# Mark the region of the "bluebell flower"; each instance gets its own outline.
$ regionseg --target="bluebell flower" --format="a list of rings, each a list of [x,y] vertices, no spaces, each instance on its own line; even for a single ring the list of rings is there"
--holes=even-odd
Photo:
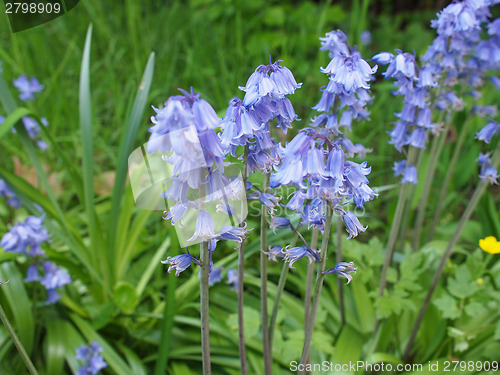
[[[41,264],[44,271],[44,276],[40,281],[43,286],[47,289],[48,294],[48,298],[45,304],[53,304],[60,299],[60,295],[57,293],[57,289],[61,288],[72,281],[70,276],[68,272],[58,267],[53,263],[49,261],[45,261]]]
[[[11,190],[3,179],[0,179],[0,196],[6,199],[7,199],[7,204],[12,207],[17,208],[21,207],[22,204],[18,197]]]
[[[342,211],[342,217],[346,226],[346,230],[349,234],[348,240],[349,239],[350,239],[357,236],[360,232],[364,232],[367,228],[368,227],[363,227],[356,216],[352,213],[348,211],[344,211],[343,213]]]
[[[293,94],[297,88],[301,87],[302,83],[297,83],[290,70],[284,66],[280,66],[281,59],[274,63],[267,65],[262,65],[258,66],[254,73],[250,76],[245,86],[239,88],[245,92],[245,97],[242,104],[246,107],[254,106],[265,97],[269,97],[275,99],[281,99],[286,95]]]
[[[243,227],[225,226],[221,227],[220,233],[217,237],[218,240],[226,240],[235,241],[239,243],[243,242],[243,241],[246,237],[248,230],[246,230],[246,222]]]
[[[268,259],[277,262],[277,258],[282,258],[284,257],[283,248],[282,246],[269,246],[269,248],[267,252],[263,250],[263,254],[268,255]]]
[[[403,175],[404,171],[406,167],[407,162],[406,160],[402,160],[398,162],[394,162],[393,170],[394,172],[394,176],[398,176]]]
[[[92,342],[88,345],[83,345],[78,349],[76,349],[76,359],[83,362],[77,372],[77,375],[96,375],[103,369],[109,365],[105,362],[102,355],[103,349],[97,342]]]
[[[217,283],[221,282],[223,278],[222,273],[223,267],[216,267],[210,272],[209,277],[209,285],[212,286],[216,283]]]
[[[321,44],[320,51],[329,51],[330,59],[337,55],[342,54],[347,55],[349,52],[349,47],[347,41],[347,35],[343,31],[339,30],[335,30],[327,33],[325,37],[320,37]]]
[[[23,223],[18,223],[13,226],[10,231],[3,236],[0,242],[0,246],[4,247],[4,251],[8,251],[25,255],[31,257],[43,256],[45,254],[41,248],[41,244],[49,240],[50,236],[45,228],[42,224],[44,218],[44,214],[42,217],[29,216]]]
[[[284,261],[289,262],[289,267],[293,269],[293,264],[304,257],[308,258],[310,263],[314,261],[320,261],[319,255],[318,255],[317,251],[313,249],[306,245],[300,247],[286,248],[283,250],[284,256]]]
[[[375,73],[378,67],[371,68],[367,62],[361,58],[360,53],[354,53],[350,56],[342,55],[338,55],[333,58],[326,68],[321,68],[322,72],[330,75],[330,81],[341,85],[343,94],[349,94],[360,88],[369,89],[368,81],[372,79],[371,75]]]
[[[232,285],[232,289],[236,291],[238,288],[239,282],[238,278],[239,278],[238,274],[238,270],[232,269],[228,269],[227,274],[227,280],[226,284]]]
[[[361,44],[365,45],[369,45],[370,44],[372,40],[370,31],[369,30],[365,30],[361,33],[360,38]]]
[[[261,203],[264,206],[268,209],[271,214],[275,211],[275,207],[277,206],[280,199],[280,198],[276,196],[272,193],[265,193],[261,191],[256,191],[249,194],[248,193],[247,199],[258,199]]]
[[[194,241],[198,239],[202,241],[206,241],[210,239],[215,238],[216,236],[213,219],[211,215],[205,210],[200,210],[198,217],[196,221],[196,229],[192,237],[191,237],[186,241],[190,242]]]
[[[272,231],[276,234],[275,229],[280,228],[293,228],[289,219],[283,217],[279,217],[273,216],[271,219],[271,221],[270,228],[274,230]]]
[[[324,275],[334,273],[336,273],[348,279],[346,285],[350,283],[351,282],[353,277],[352,277],[351,273],[356,274],[357,268],[358,267],[352,267],[354,266],[354,262],[341,262],[336,265],[336,266],[329,269],[323,272]]]
[[[495,134],[500,134],[500,124],[493,121],[492,121],[482,128],[476,135],[476,139],[478,139],[485,142],[486,143],[490,143],[490,142],[492,138]]]
[[[26,282],[30,282],[41,281],[42,279],[39,274],[38,266],[35,262],[28,267],[27,275],[24,281]]]
[[[14,85],[20,92],[19,98],[24,101],[34,100],[35,94],[42,91],[45,86],[41,85],[37,79],[33,77],[30,80],[26,75],[22,75],[12,82]]]
[[[209,273],[209,277],[208,282],[209,286],[213,286],[213,285],[222,281],[223,277],[222,272],[224,268],[222,267],[217,267],[212,269],[211,269]],[[198,277],[201,277],[201,268],[198,272]]]
[[[187,254],[183,254],[172,257],[167,257],[167,259],[160,262],[163,264],[169,264],[168,273],[175,269],[176,271],[175,275],[177,276],[191,265],[191,262],[201,266],[201,262],[198,259],[191,255],[187,248]]]
[[[489,184],[494,184],[498,185],[498,181],[497,180],[499,176],[497,169],[492,166],[487,166],[484,170],[479,176],[479,178],[483,181],[491,183]]]
[[[491,160],[490,153],[484,153],[486,154],[480,153],[479,157],[475,160],[482,166],[488,166],[491,164]]]
[[[418,184],[416,167],[412,165],[410,165],[405,168],[401,182],[402,183],[408,183],[417,184],[417,182]]]

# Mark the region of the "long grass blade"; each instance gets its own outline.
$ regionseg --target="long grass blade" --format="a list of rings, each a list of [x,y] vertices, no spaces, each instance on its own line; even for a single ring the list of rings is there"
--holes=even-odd
[[[119,158],[116,168],[116,173],[113,190],[109,234],[108,248],[114,252],[114,258],[116,259],[118,250],[115,246],[116,243],[118,222],[120,217],[120,204],[122,200],[128,168],[128,157],[133,148],[145,109],[147,99],[151,85],[154,69],[155,54],[151,53],[145,68],[142,79],[137,92],[128,123],[123,134],[120,145]]]
[[[84,204],[88,222],[89,222],[90,248],[91,260],[96,269],[100,269],[103,274],[104,281],[109,287],[109,271],[107,259],[98,259],[102,252],[102,237],[98,220],[94,207],[94,164],[93,145],[92,122],[92,109],[90,89],[90,54],[92,34],[92,25],[90,25],[87,32],[82,61],[80,77],[79,92],[79,107],[80,123],[83,151],[82,166],[84,193]]]

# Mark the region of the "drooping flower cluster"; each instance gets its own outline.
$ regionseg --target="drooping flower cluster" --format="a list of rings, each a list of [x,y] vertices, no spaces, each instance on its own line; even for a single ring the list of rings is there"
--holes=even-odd
[[[230,102],[223,120],[220,125],[223,131],[220,135],[222,146],[236,157],[236,147],[241,146],[248,146],[248,173],[252,173],[258,170],[264,173],[269,173],[272,167],[280,163],[279,152],[279,144],[271,138],[270,123],[276,119],[276,127],[280,128],[286,133],[287,129],[291,127],[291,123],[298,118],[290,101],[286,96],[294,93],[296,89],[301,87],[302,83],[297,83],[291,71],[286,67],[280,65],[280,61],[266,65],[260,65],[249,78],[245,86],[239,88],[245,92],[244,100],[233,98]]]
[[[43,90],[44,86],[40,84],[40,83],[37,79],[33,77],[29,78],[24,74],[13,81],[13,85],[20,91],[19,99],[23,101],[29,101],[35,99],[35,94],[40,92]]]
[[[103,349],[97,342],[92,342],[87,345],[83,345],[78,349],[76,349],[76,359],[83,362],[77,372],[77,375],[96,375],[103,369],[109,365],[104,360],[102,355]]]
[[[355,48],[351,49],[347,42],[347,36],[340,30],[328,32],[325,37],[321,38],[321,50],[330,52],[328,56],[332,59],[325,69],[321,67],[321,71],[329,76],[329,84],[322,88],[323,93],[320,102],[313,109],[321,113],[313,119],[311,126],[321,128],[317,130],[327,135],[340,136],[342,140],[341,145],[351,156],[356,155],[363,157],[369,150],[360,144],[354,145],[343,133],[340,128],[351,130],[353,120],[367,120],[370,113],[365,108],[367,104],[371,102],[371,97],[368,91],[370,87],[368,82],[373,79],[372,74],[376,72],[377,66],[372,68],[366,61],[362,59],[361,55]]]
[[[447,112],[446,121],[450,121],[451,112],[464,108],[464,101],[454,89],[459,83],[467,85],[473,90],[468,93],[476,99],[481,95],[474,89],[483,84],[485,75],[491,69],[498,69],[500,62],[500,50],[495,21],[489,25],[489,33],[492,37],[487,40],[481,40],[482,23],[487,22],[490,15],[488,7],[498,1],[466,0],[452,2],[439,13],[437,19],[431,22],[431,26],[436,29],[438,35],[423,57],[424,64],[419,68],[414,55],[397,50],[395,55],[385,52],[380,53],[372,58],[378,63],[389,66],[384,74],[386,79],[393,78],[397,89],[393,94],[403,96],[404,105],[402,111],[396,114],[398,120],[394,128],[390,133],[391,142],[400,153],[403,147],[410,145],[416,148],[425,148],[429,132],[437,136],[442,129],[441,124],[432,123],[432,107]],[[406,182],[417,183],[416,168],[409,162],[396,162],[394,166],[395,176],[402,175],[402,183]],[[434,93],[436,97],[434,103],[429,103],[431,90],[436,87],[440,89]]]
[[[0,179],[0,196],[6,199],[8,205],[14,208],[18,208],[21,207],[21,202],[19,199],[12,190],[11,190],[3,179]]]
[[[395,55],[385,52],[376,55],[372,59],[382,65],[388,65],[387,70],[383,74],[386,79],[395,79],[394,85],[398,89],[392,93],[403,97],[403,109],[394,115],[398,118],[393,129],[389,134],[392,139],[388,142],[393,145],[401,153],[405,145],[420,149],[425,149],[428,138],[428,131],[438,134],[441,125],[432,122],[431,104],[429,100],[429,89],[438,86],[435,75],[426,65],[419,69],[415,56],[409,53],[405,53],[397,49]],[[415,166],[409,161],[404,160],[394,163],[394,176],[402,176],[401,183],[417,183],[417,175]]]
[[[364,203],[373,199],[377,195],[368,185],[368,180],[366,176],[371,172],[366,162],[359,164],[345,159],[345,154],[339,143],[341,139],[336,139],[332,141],[312,128],[305,128],[285,147],[283,154],[283,163],[271,177],[270,187],[291,185],[298,188],[289,201],[286,207],[300,214],[302,219],[301,224],[324,230],[326,208],[327,202],[331,204],[336,212],[342,215],[350,239],[356,236],[365,229],[353,213],[345,210],[345,203],[354,202],[359,209],[363,208]],[[306,246],[284,250],[285,260],[292,263],[305,256],[318,261],[316,250]],[[276,217],[274,227],[285,227],[290,224]]]
[[[35,98],[35,94],[40,92],[43,90],[44,86],[40,84],[38,80],[33,77],[29,79],[25,74],[13,81],[13,84],[20,92],[19,98],[23,101],[30,101]],[[47,149],[47,145],[41,138],[41,128],[38,122],[33,117],[25,116],[21,119],[30,138],[34,140],[38,147],[43,150]],[[45,127],[49,124],[46,118],[42,118],[41,122]],[[5,117],[0,115],[0,126],[5,121]],[[13,127],[11,132],[15,133],[16,131]]]
[[[40,217],[32,216],[28,216],[24,222],[14,225],[9,232],[2,237],[0,244],[5,251],[23,255],[29,258],[31,262],[27,272],[26,282],[31,282],[38,281],[47,289],[48,297],[45,304],[52,304],[58,301],[60,297],[58,290],[72,281],[68,272],[58,267],[53,263],[44,259],[46,255],[41,246],[45,242],[49,240],[50,236],[43,225],[44,215]],[[39,274],[42,267],[43,276]]]
[[[148,153],[161,152],[163,160],[171,166],[171,175],[165,185],[163,197],[169,201],[170,209],[165,212],[164,219],[171,221],[176,227],[181,243],[191,244],[204,241],[209,243],[210,259],[215,248],[217,240],[229,240],[241,242],[247,231],[237,226],[243,219],[241,210],[234,206],[243,202],[244,189],[238,175],[232,176],[225,174],[228,164],[224,162],[225,156],[221,142],[214,129],[220,125],[220,120],[211,106],[197,94],[181,90],[183,95],[169,97],[163,109],[155,109],[157,115],[151,118],[154,126],[150,128],[151,135],[148,145]],[[169,271],[175,269],[177,275],[188,267],[191,263],[200,264],[199,260],[189,253],[169,258],[162,263],[170,265]]]
[[[499,176],[497,169],[491,165],[492,161],[489,153],[481,153],[476,160],[480,165],[480,169],[479,178],[483,181],[489,182],[492,184],[498,184],[497,180]],[[484,127],[477,133],[476,138],[488,144],[490,143],[492,139],[496,134],[500,134],[500,124],[492,121]]]

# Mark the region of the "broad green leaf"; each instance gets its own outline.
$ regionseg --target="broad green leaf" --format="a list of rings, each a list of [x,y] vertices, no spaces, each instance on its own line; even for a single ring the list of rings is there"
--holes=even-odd
[[[138,301],[138,297],[136,293],[136,289],[129,283],[122,281],[115,285],[114,289],[113,298],[114,303],[125,313],[128,314],[132,313],[137,305]]]
[[[24,276],[22,276],[13,262],[0,263],[0,280],[5,281],[9,280],[9,283],[1,286],[0,290],[8,304],[4,308],[7,315],[9,310],[12,314],[10,319],[14,326],[20,339],[28,354],[32,352],[35,330],[35,326],[32,307],[32,304],[25,289]]]
[[[144,113],[154,71],[155,55],[153,51],[150,55],[140,83],[132,109],[129,120],[124,130],[120,144],[119,157],[118,163],[116,167],[116,173],[112,196],[111,219],[109,230],[109,249],[113,251],[117,257],[119,249],[115,249],[117,233],[117,226],[120,216],[120,204],[123,196],[124,186],[128,169],[128,158],[133,149],[141,123],[142,118]]]
[[[487,311],[487,309],[483,304],[476,302],[470,302],[472,303],[468,303],[465,307],[465,313],[469,316],[473,318],[480,316]]]
[[[260,329],[261,323],[261,317],[259,312],[251,308],[245,306],[243,314],[244,314],[244,325],[245,337],[250,339],[258,333]],[[238,328],[238,314],[231,314],[227,322],[229,326],[233,331],[237,332]]]
[[[361,357],[362,347],[365,341],[365,337],[361,335],[354,329],[348,325],[343,328],[343,329],[337,341],[335,346],[335,350],[333,354],[332,363],[347,364],[351,362],[357,362]],[[346,372],[350,374],[353,372]]]
[[[461,298],[465,298],[470,296],[474,294],[476,290],[476,283],[471,280],[471,276],[469,271],[466,265],[461,265],[457,270],[454,278],[448,280],[448,291],[456,297]]]
[[[441,297],[433,301],[433,304],[442,312],[443,318],[447,318],[454,319],[460,317],[461,313],[460,309],[457,306],[456,300],[451,296],[447,294],[443,294]]]
[[[0,139],[2,139],[5,135],[9,133],[16,123],[22,119],[22,117],[27,116],[31,114],[31,111],[26,108],[16,108],[13,112],[9,114],[1,124],[0,129]]]
[[[124,354],[131,368],[131,374],[138,375],[146,375],[147,371],[143,362],[129,347],[120,343],[117,343],[119,348]]]
[[[81,66],[79,89],[79,112],[83,151],[82,160],[82,168],[84,199],[84,203],[86,215],[88,221],[90,238],[91,243],[90,247],[91,261],[94,269],[102,274],[104,282],[109,286],[109,267],[111,254],[110,250],[103,253],[103,246],[102,233],[94,204],[94,166],[93,143],[92,118],[92,108],[90,88],[90,53],[92,37],[92,25],[90,25],[87,31]]]
[[[495,327],[494,335],[493,339],[496,340],[500,340],[500,321],[498,321]]]

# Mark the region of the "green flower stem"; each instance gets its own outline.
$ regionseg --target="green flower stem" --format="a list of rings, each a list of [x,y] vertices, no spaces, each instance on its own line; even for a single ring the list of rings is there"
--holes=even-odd
[[[20,340],[16,334],[14,329],[11,324],[1,305],[0,306],[0,319],[6,328],[12,339],[28,370],[30,374],[34,375],[38,375],[38,373],[27,353],[23,345]]]
[[[431,149],[430,157],[421,197],[419,202],[412,246],[415,251],[419,249],[420,245],[422,231],[426,208],[432,183],[434,180],[434,176],[437,165],[449,127],[451,122],[447,120],[444,130],[440,133],[439,137],[434,137]]]
[[[441,213],[444,201],[448,192],[449,185],[453,176],[458,159],[466,137],[468,133],[468,128],[470,123],[469,116],[462,127],[453,152],[452,158],[447,168],[446,174],[440,192],[435,209],[433,218],[428,236],[427,241],[431,241],[433,239],[438,222],[440,218]]]
[[[209,257],[208,242],[201,242],[200,245],[201,274],[200,281],[200,302],[201,324],[202,355],[203,375],[211,375],[210,351],[209,330],[209,272],[210,262]]]
[[[386,251],[386,255],[383,266],[379,287],[378,295],[380,298],[383,294],[386,284],[387,271],[391,263],[395,245],[402,217],[404,207],[409,188],[410,183],[405,183],[400,185],[398,200],[395,214],[392,223],[388,241]],[[413,162],[415,155],[415,148],[410,147],[407,164],[411,164]]]
[[[312,285],[314,268],[314,264],[315,263],[311,262],[308,264],[307,275],[306,287],[305,294],[305,323],[309,320],[310,311],[311,297]],[[310,245],[312,249],[316,249],[318,240],[318,230],[319,229],[315,228],[312,234],[311,245]]]
[[[403,183],[405,184],[400,184],[397,204],[389,235],[388,241],[386,249],[386,254],[381,274],[378,294],[378,298],[382,296],[384,292],[387,280],[387,272],[392,260],[394,250],[405,205],[410,183]],[[407,165],[412,163],[415,157],[416,149],[412,147],[410,147],[407,160]],[[374,329],[372,335],[372,341],[374,341],[376,337],[380,321],[376,318],[374,325]]]
[[[280,301],[284,288],[289,270],[289,264],[283,261],[283,265],[281,273],[274,300],[272,312],[269,327],[269,338],[271,351],[272,353],[273,340],[277,317]],[[290,244],[290,247],[294,247],[299,237],[298,233],[296,228],[296,232]]]
[[[333,209],[331,203],[327,203],[326,221],[322,240],[321,253],[321,257],[318,266],[316,282],[312,303],[309,320],[306,324],[306,330],[304,339],[304,343],[300,363],[305,365],[310,355],[310,350],[315,321],[319,305],[320,298],[324,277],[323,273],[326,267],[327,250],[328,246],[332,223]]]
[[[486,189],[488,182],[480,181],[462,216],[456,229],[443,255],[439,264],[420,310],[417,318],[415,322],[409,339],[403,356],[403,360],[407,361],[409,358],[413,343],[416,337],[418,330],[427,310],[434,291],[441,276],[446,262],[452,253],[453,249],[457,242],[466,224],[474,210],[482,195]],[[500,144],[493,155],[491,166],[497,167],[500,157]]]
[[[175,314],[175,293],[177,281],[177,278],[173,272],[168,275],[168,280],[165,305],[161,325],[161,330],[160,343],[158,351],[158,357],[155,364],[154,375],[164,375],[169,358],[172,340],[172,332]],[[175,232],[175,227],[171,224],[169,229],[170,235],[170,239],[171,243],[169,253],[170,256],[174,256],[178,254],[177,250],[179,246],[179,242]]]
[[[311,297],[313,279],[314,269],[314,262],[309,262],[307,270],[307,274],[305,296],[305,304],[304,311],[305,309],[304,329],[304,333],[306,336],[307,328],[307,323],[310,319]],[[312,234],[311,244],[311,248],[316,250],[317,246],[318,239],[318,235],[319,229],[315,228]],[[309,363],[309,358],[306,358],[306,363]]]
[[[261,250],[260,254],[261,288],[261,309],[262,331],[262,338],[265,373],[267,375],[272,374],[272,360],[270,348],[269,327],[267,305],[267,296],[268,292],[267,287],[267,256],[262,252],[267,251],[268,245],[267,237],[268,223],[268,214],[266,206],[262,206],[261,221]],[[262,192],[266,192],[269,185],[270,174],[265,174]]]
[[[241,374],[246,375],[248,372],[247,366],[246,351],[244,331],[244,263],[245,241],[244,239],[238,247],[238,288],[237,292],[238,306],[238,332],[239,350],[241,369]],[[246,195],[246,186],[248,178],[248,172],[247,168],[248,162],[248,145],[246,145],[244,150],[242,170],[243,187]]]
[[[413,197],[415,194],[416,189],[416,185],[412,184],[409,188],[409,190],[407,195],[407,199],[406,203],[404,207],[402,223],[400,226],[399,234],[399,238],[396,244],[399,244],[399,250],[403,249],[404,245],[404,240],[406,232],[407,227],[409,222]],[[424,153],[425,149],[419,149],[418,152],[417,164],[416,167],[417,171],[421,171],[421,166]]]
[[[337,247],[336,252],[336,264],[340,263],[342,260],[342,234],[343,222],[342,218],[339,214],[337,218],[336,233],[337,239],[336,243]],[[337,278],[337,282],[339,301],[339,308],[340,312],[341,324],[339,328],[339,333],[344,326],[346,321],[345,318],[344,295],[343,294],[343,283],[341,278]]]

